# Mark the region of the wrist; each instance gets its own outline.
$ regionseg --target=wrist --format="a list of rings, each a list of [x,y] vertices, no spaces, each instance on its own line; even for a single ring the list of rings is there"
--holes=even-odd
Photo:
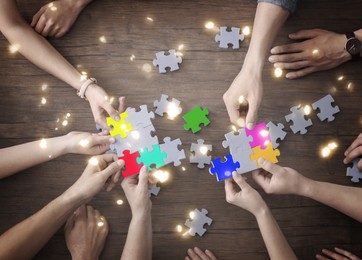
[[[314,190],[316,189],[316,186],[318,182],[304,177],[301,181],[298,182],[298,187],[296,190],[295,195],[311,198],[313,197]]]
[[[151,208],[149,208],[147,209],[139,210],[135,211],[137,210],[132,211],[132,220],[134,221],[138,221],[136,222],[141,221],[148,220],[151,216]]]
[[[260,56],[259,54],[253,51],[248,51],[248,52],[245,57],[242,69],[246,71],[252,75],[260,76],[261,77],[265,61],[264,62],[265,58]]]
[[[258,222],[262,219],[266,217],[271,214],[271,212],[268,206],[264,203],[264,205],[258,209],[259,210],[254,213],[253,214],[257,220]]]

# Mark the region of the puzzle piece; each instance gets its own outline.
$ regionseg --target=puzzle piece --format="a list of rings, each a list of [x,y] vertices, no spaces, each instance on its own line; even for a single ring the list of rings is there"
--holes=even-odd
[[[137,174],[139,174],[140,171],[143,165],[141,162],[140,164],[135,160],[140,157],[140,153],[138,152],[137,152],[130,154],[130,152],[131,151],[127,150],[123,152],[124,156],[117,158],[124,161],[125,163],[125,170],[122,171],[122,174],[124,178]]]
[[[153,104],[156,109],[155,112],[157,115],[162,116],[166,113],[168,113],[168,118],[171,119],[182,113],[182,109],[180,106],[180,101],[174,98],[170,101],[168,101],[168,96],[163,94],[162,93],[160,100],[155,100]],[[172,115],[171,115],[167,112],[172,112]]]
[[[209,113],[208,109],[206,109],[206,108],[202,110],[200,106],[198,106],[186,113],[183,117],[186,123],[184,126],[185,131],[186,130],[190,130],[190,128],[193,133],[195,133],[201,130],[200,124],[202,124],[206,126],[210,124],[209,118],[208,120],[207,116]]]
[[[143,128],[148,126],[153,125],[151,119],[154,119],[155,116],[153,112],[148,112],[148,110],[147,105],[141,105],[140,107],[140,111],[136,111],[136,109],[134,108],[128,108],[126,111],[129,117],[125,119],[125,123],[130,123],[132,126],[132,130],[136,130],[140,128]]]
[[[205,166],[205,164],[210,164],[211,162],[211,156],[207,155],[207,153],[212,151],[212,145],[208,145],[204,144],[204,140],[202,139],[198,139],[197,142],[197,144],[192,142],[190,151],[191,151],[190,159],[190,163],[198,163],[197,167],[200,168],[204,168]]]
[[[120,135],[121,138],[125,138],[127,136],[127,132],[131,131],[132,129],[132,125],[129,123],[125,123],[125,119],[129,117],[128,116],[127,112],[124,112],[120,114],[119,113],[120,119],[119,121],[115,121],[113,118],[109,117],[106,118],[107,125],[113,127],[112,131],[111,129],[110,131],[110,135],[113,136]]]
[[[228,45],[231,44],[233,49],[239,49],[239,41],[243,41],[244,39],[244,35],[242,34],[240,34],[240,28],[235,27],[231,27],[231,30],[227,30],[229,29],[225,26],[224,27],[220,27],[219,34],[218,33],[215,37],[215,41],[218,42],[219,42],[219,47],[222,48],[228,48]]]
[[[238,132],[232,131],[224,135],[226,140],[225,139],[222,143],[223,147],[225,148],[229,147],[230,152],[233,157],[234,157],[234,153],[235,154],[240,150],[250,149],[250,144],[248,143],[253,141],[253,136],[247,136],[246,133],[245,128],[243,128],[236,131]]]
[[[223,162],[222,163],[221,158],[217,158],[213,160],[212,161],[213,168],[212,166],[209,170],[209,171],[212,175],[216,174],[217,180],[217,181],[221,181],[232,177],[232,172],[237,170],[240,166],[239,162],[234,162],[232,157],[231,154],[225,156],[225,161]]]
[[[166,73],[166,68],[170,68],[170,71],[174,71],[179,69],[179,65],[177,65],[182,63],[182,58],[176,55],[176,51],[173,49],[172,49],[168,51],[168,54],[164,51],[157,52],[156,55],[156,59],[153,60],[153,65],[159,67],[159,73]]]
[[[250,159],[255,161],[257,162],[258,160],[259,158],[263,158],[273,163],[277,163],[278,161],[277,156],[280,156],[280,151],[277,149],[274,150],[272,146],[272,142],[268,143],[265,149],[261,149],[260,146],[253,148],[252,149],[254,153],[255,154],[250,155]],[[257,163],[259,169],[261,166]]]
[[[157,196],[160,190],[160,187],[157,186],[157,184],[153,184],[149,190],[149,195],[151,198],[151,195]]]
[[[232,157],[234,162],[238,162],[240,165],[240,166],[236,171],[240,174],[246,173],[254,170],[258,169],[258,166],[256,161],[250,159],[250,155],[254,154],[253,153],[253,151],[250,147],[249,149],[238,150],[237,152],[232,155]]]
[[[181,164],[181,160],[186,158],[185,152],[183,149],[181,150],[178,149],[178,146],[183,144],[182,143],[180,139],[176,139],[172,141],[170,137],[167,137],[163,139],[164,143],[160,145],[160,152],[164,152],[168,155],[167,156],[164,160],[165,164],[173,163],[175,165],[173,166],[178,166]]]
[[[270,121],[267,125],[267,126],[269,129],[269,133],[273,148],[276,149],[279,145],[279,143],[277,142],[278,138],[281,142],[285,138],[287,133],[282,129],[284,129],[284,125],[280,123],[277,124],[279,125],[276,125],[272,122]]]
[[[153,148],[152,152],[151,150],[150,152],[148,148],[144,148],[140,150],[140,158],[138,158],[136,159],[138,164],[142,163],[147,166],[149,170],[152,170],[151,165],[155,165],[157,169],[165,165],[164,159],[168,156],[167,155],[165,152],[161,152],[160,149],[160,145],[156,144],[152,146]]]
[[[208,212],[206,209],[202,209],[201,211],[196,208],[193,212],[193,216],[194,216],[191,220],[189,219],[186,220],[185,225],[186,226],[189,228],[189,234],[193,236],[195,236],[195,234],[198,234],[199,236],[203,236],[203,235],[206,231],[206,229],[204,227],[205,224],[211,225],[212,221],[212,219],[207,216]]]
[[[332,104],[335,100],[333,98],[329,93],[328,95],[313,103],[312,106],[314,110],[318,109],[321,111],[317,115],[320,120],[323,121],[327,119],[328,122],[330,122],[334,120],[335,119],[334,114],[335,114],[341,111],[340,110],[338,106],[334,106],[333,108]]]
[[[303,108],[298,108],[298,106],[295,106],[290,109],[290,110],[292,113],[285,116],[286,121],[288,122],[293,121],[293,125],[289,126],[295,135],[298,132],[300,132],[300,134],[305,134],[307,133],[307,129],[306,128],[312,125],[312,123],[311,119],[306,120],[304,116]]]
[[[263,149],[265,149],[267,144],[271,142],[270,138],[269,133],[267,130],[266,124],[265,122],[261,122],[263,123],[256,124],[252,130],[245,128],[245,132],[247,136],[252,136],[252,138],[253,140],[249,143],[251,148],[253,148],[259,146]]]
[[[362,172],[358,170],[357,165],[361,158],[357,158],[352,161],[353,164],[352,167],[348,167],[346,172],[346,176],[352,177],[351,181],[355,183],[358,183],[361,178],[362,180]]]
[[[96,124],[96,128],[98,132],[102,132],[104,130],[102,126],[98,124]]]

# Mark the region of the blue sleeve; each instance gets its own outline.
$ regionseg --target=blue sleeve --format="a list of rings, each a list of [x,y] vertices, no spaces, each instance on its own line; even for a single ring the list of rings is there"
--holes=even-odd
[[[290,13],[294,13],[296,9],[298,0],[257,0],[258,3],[263,2],[265,2],[273,4],[280,6],[285,9],[287,9]]]

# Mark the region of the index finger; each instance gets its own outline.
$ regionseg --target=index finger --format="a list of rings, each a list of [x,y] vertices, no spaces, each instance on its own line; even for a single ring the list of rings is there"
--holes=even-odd
[[[362,145],[362,132],[352,143],[346,150],[344,154],[346,157],[347,155],[347,154],[351,152],[351,151],[357,147]]]

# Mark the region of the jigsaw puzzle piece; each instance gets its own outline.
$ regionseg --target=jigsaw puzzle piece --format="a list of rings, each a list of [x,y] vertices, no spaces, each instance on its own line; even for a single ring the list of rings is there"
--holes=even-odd
[[[190,163],[198,163],[197,167],[201,169],[205,167],[206,163],[208,166],[211,162],[211,156],[207,154],[212,151],[212,145],[210,144],[204,144],[204,140],[202,139],[198,139],[197,142],[197,144],[192,142],[190,151],[191,151],[190,159]]]
[[[253,140],[250,143],[250,147],[253,148],[259,146],[263,149],[265,149],[267,144],[271,142],[268,130],[265,122],[261,122],[263,123],[256,124],[252,130],[245,128],[246,135],[248,136],[252,136]]]
[[[311,119],[306,120],[304,116],[305,116],[304,111],[303,113],[303,108],[297,107],[299,106],[295,106],[290,109],[290,110],[292,113],[285,116],[286,121],[288,122],[293,121],[293,125],[289,126],[295,135],[298,132],[300,132],[300,134],[305,134],[307,133],[307,129],[306,128],[312,125],[312,123]]]
[[[175,118],[177,115],[181,114],[182,110],[182,109],[180,106],[180,101],[174,98],[170,101],[168,101],[168,96],[163,94],[162,93],[160,100],[155,100],[153,104],[156,109],[155,112],[157,115],[162,116],[166,113],[168,114],[168,118],[171,119]]]
[[[181,160],[185,159],[186,157],[185,152],[183,149],[179,150],[177,146],[182,145],[182,143],[180,139],[176,139],[172,141],[170,137],[167,137],[163,139],[164,143],[160,144],[160,148],[161,152],[166,152],[167,156],[164,160],[165,164],[173,163],[174,166],[178,166],[181,164]]]
[[[153,60],[153,65],[159,67],[159,73],[166,73],[166,68],[170,68],[170,70],[171,72],[179,69],[179,64],[183,63],[182,62],[182,58],[179,56],[177,56],[176,51],[173,49],[172,49],[168,51],[168,54],[164,51],[157,52],[156,55],[156,59]]]
[[[277,124],[279,125],[276,125],[272,122],[271,121],[267,124],[268,130],[269,128],[269,133],[273,148],[276,149],[279,145],[279,143],[277,142],[278,138],[281,142],[282,141],[285,139],[287,133],[282,129],[284,129],[284,125],[280,123]]]
[[[129,116],[125,119],[125,123],[128,123],[132,125],[132,130],[136,130],[142,128],[144,128],[148,126],[153,125],[151,119],[154,119],[155,116],[153,112],[148,112],[148,110],[147,105],[142,105],[141,104],[139,112],[138,110],[137,112],[135,108],[129,108],[125,111],[128,115]]]
[[[220,26],[219,35],[218,33],[215,37],[215,41],[218,42],[219,42],[219,47],[222,48],[228,48],[228,45],[231,44],[233,49],[238,49],[240,46],[239,41],[243,41],[244,39],[244,35],[242,34],[240,34],[240,28],[235,27],[231,27],[231,30],[227,30],[229,29],[225,26],[221,27]]]
[[[165,165],[164,159],[168,156],[167,155],[165,152],[161,152],[160,149],[160,145],[158,144],[156,144],[152,146],[153,148],[152,152],[151,150],[150,152],[148,148],[144,148],[140,150],[140,158],[138,158],[136,159],[138,164],[142,163],[147,166],[149,170],[152,170],[151,165],[155,165],[156,168],[159,168]]]
[[[351,180],[352,182],[357,183],[358,183],[361,178],[362,180],[362,172],[358,170],[358,169],[357,165],[361,158],[357,158],[352,161],[353,164],[352,167],[348,167],[346,172],[346,176],[352,177]]]
[[[320,120],[323,121],[327,119],[328,122],[330,122],[334,120],[335,119],[334,115],[339,112],[340,112],[340,110],[338,106],[332,106],[332,103],[335,102],[335,101],[331,95],[329,94],[312,104],[313,109],[315,110],[319,109],[320,111],[317,115]]]
[[[207,224],[210,225],[212,224],[212,220],[211,218],[207,216],[208,212],[206,209],[202,209],[201,211],[197,209],[195,209],[192,215],[194,216],[191,220],[189,219],[186,220],[185,225],[186,226],[189,228],[189,234],[193,236],[195,236],[197,233],[199,236],[203,236],[206,231],[207,230],[203,227]]]
[[[115,142],[111,144],[110,145],[110,150],[115,151],[118,157],[122,157],[124,151],[128,150],[132,153],[138,151],[132,149],[132,144],[127,141],[131,138],[129,136],[125,138],[120,138],[120,136],[115,136]]]
[[[245,129],[246,128],[242,128],[237,131],[238,132],[232,131],[224,135],[226,140],[225,139],[222,143],[223,147],[225,148],[229,147],[230,152],[233,157],[237,152],[238,154],[238,150],[241,150],[250,149],[250,145],[249,143],[253,141],[253,136],[247,136]]]
[[[157,196],[160,190],[160,187],[157,186],[157,184],[153,184],[149,190],[149,195],[151,198],[151,195]]]
[[[132,130],[132,126],[130,123],[126,123],[125,120],[128,116],[127,112],[122,112],[124,113],[119,114],[120,119],[119,121],[115,121],[113,118],[109,117],[106,118],[107,125],[113,128],[110,130],[110,134],[111,136],[115,136],[119,135],[122,139],[123,138],[127,137],[127,133]]]
[[[208,109],[203,109],[202,110],[200,106],[198,106],[193,109],[185,114],[183,117],[186,123],[184,126],[185,131],[186,130],[190,130],[190,128],[193,133],[195,133],[201,130],[200,124],[201,125],[202,123],[205,127],[206,126],[210,124],[210,122],[207,116],[209,113]]]
[[[209,169],[210,174],[214,175],[215,174],[217,178],[217,181],[221,181],[232,177],[232,172],[237,170],[240,166],[239,162],[234,162],[232,157],[231,154],[224,156],[225,160],[226,161],[221,161],[221,158],[217,158],[213,160],[212,161],[212,165],[214,166]]]
[[[240,166],[236,171],[240,174],[246,173],[254,170],[258,169],[258,166],[256,161],[250,159],[250,157],[253,153],[253,151],[250,147],[249,149],[239,150],[233,155],[232,156],[234,162],[238,162],[240,165]]]
[[[137,174],[139,174],[140,171],[143,165],[142,163],[139,164],[136,159],[140,157],[140,153],[138,152],[136,152],[131,154],[129,150],[127,150],[122,153],[125,154],[117,159],[122,160],[125,162],[125,170],[122,171],[122,174],[124,178]]]
[[[256,161],[257,163],[258,159],[260,158],[263,158],[273,163],[277,163],[278,161],[277,157],[280,156],[280,151],[277,149],[274,150],[272,146],[272,143],[268,143],[265,149],[261,149],[259,146],[254,148],[252,148],[254,154],[250,155],[250,159]],[[257,164],[259,169],[261,167],[258,162]]]

